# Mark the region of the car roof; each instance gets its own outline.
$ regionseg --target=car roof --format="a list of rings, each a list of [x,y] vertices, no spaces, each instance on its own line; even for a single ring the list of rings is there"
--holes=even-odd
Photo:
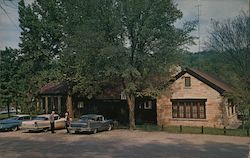
[[[29,116],[31,115],[23,114],[19,114],[17,115],[12,115],[15,117],[22,117]]]
[[[43,114],[41,115],[37,115],[37,117],[48,117],[49,119],[50,115],[51,114]],[[60,116],[58,114],[54,114],[54,116]]]
[[[87,114],[85,115],[80,116],[82,117],[104,117],[102,115],[92,114]]]

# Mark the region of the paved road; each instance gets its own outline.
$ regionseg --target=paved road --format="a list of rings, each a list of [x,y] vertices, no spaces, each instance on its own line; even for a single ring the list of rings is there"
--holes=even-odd
[[[119,158],[248,158],[249,150],[250,138],[244,137],[219,136],[205,135],[179,134],[171,134],[163,132],[146,132],[122,130],[114,130],[110,132],[103,132],[92,135],[83,134],[83,135],[67,135],[63,129],[55,134],[48,133],[23,133],[19,131],[17,132],[4,132],[0,133],[0,158],[45,158],[49,157],[58,158],[70,158],[77,157],[82,158],[86,157],[91,158],[112,158],[110,157]]]

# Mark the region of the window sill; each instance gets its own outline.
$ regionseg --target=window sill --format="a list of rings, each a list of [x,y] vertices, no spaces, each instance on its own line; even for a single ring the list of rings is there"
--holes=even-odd
[[[187,118],[172,118],[169,120],[176,121],[199,121],[206,122],[209,120],[205,119],[199,119],[189,118],[191,119]]]

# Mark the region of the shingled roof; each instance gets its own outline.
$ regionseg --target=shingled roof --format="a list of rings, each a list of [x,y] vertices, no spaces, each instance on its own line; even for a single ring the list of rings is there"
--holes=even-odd
[[[53,82],[49,83],[42,87],[39,92],[40,95],[66,95],[68,90],[67,84],[66,82],[56,83],[51,83]]]
[[[68,87],[66,82],[63,82],[59,83],[49,83],[42,87],[39,92],[40,95],[67,95]],[[107,85],[103,87],[103,92],[94,97],[97,99],[120,99],[121,91],[122,91],[121,86],[117,85]]]
[[[178,74],[175,77],[176,80],[186,73],[188,73],[199,80],[203,82],[220,93],[221,94],[223,94],[225,92],[232,92],[232,90],[229,85],[215,76],[210,74],[197,69],[190,68],[186,68],[186,69],[182,71]]]

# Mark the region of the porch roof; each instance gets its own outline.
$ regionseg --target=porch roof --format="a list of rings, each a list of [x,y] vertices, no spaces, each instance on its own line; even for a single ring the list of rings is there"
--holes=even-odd
[[[57,83],[53,83],[51,82],[47,84],[42,87],[39,92],[40,95],[66,95],[68,90],[67,85],[67,83],[65,82]]]

